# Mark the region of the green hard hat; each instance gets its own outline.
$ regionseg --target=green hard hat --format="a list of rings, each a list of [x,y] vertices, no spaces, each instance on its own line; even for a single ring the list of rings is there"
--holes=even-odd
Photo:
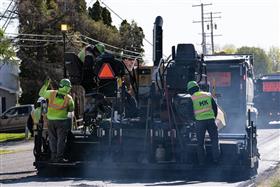
[[[192,81],[188,82],[187,86],[187,90],[189,90],[194,87],[198,87],[199,89],[199,86],[196,81]]]
[[[98,51],[102,54],[105,52],[105,48],[104,44],[100,43],[97,43],[95,46]]]
[[[69,79],[62,79],[59,84],[59,85],[61,88],[66,86],[67,87],[71,88],[71,86],[72,88],[71,83]]]

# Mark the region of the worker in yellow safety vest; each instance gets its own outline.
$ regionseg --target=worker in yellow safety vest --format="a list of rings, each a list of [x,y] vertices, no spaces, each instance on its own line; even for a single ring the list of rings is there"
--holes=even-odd
[[[72,98],[68,93],[70,92],[71,88],[71,83],[69,79],[62,79],[59,84],[59,90],[47,90],[50,83],[50,79],[47,79],[44,84],[39,93],[40,96],[48,100],[48,113],[47,111],[48,126],[49,142],[51,153],[51,161],[56,162],[65,162],[64,155],[64,151],[66,143],[67,135],[70,128],[68,117],[68,112],[72,112],[74,109],[74,102]]]
[[[93,57],[94,58],[93,60],[104,53],[105,52],[105,48],[104,44],[100,43],[97,43],[97,44],[93,46],[94,45],[88,45],[81,50],[78,55],[79,59],[84,63],[85,63],[86,57],[89,56]]]
[[[205,163],[205,141],[204,143],[206,131],[207,130],[211,140],[212,146],[212,155],[213,161],[216,165],[218,162],[220,153],[218,139],[218,132],[215,120],[217,116],[217,105],[211,94],[212,93],[200,91],[200,88],[196,81],[190,81],[187,85],[188,92],[191,96],[192,103],[194,116],[196,123],[195,127],[196,131],[197,139],[197,150],[199,165],[204,165]]]
[[[32,137],[34,136],[34,150],[33,152],[36,159],[38,159],[39,158],[41,154],[39,153],[43,152],[46,153],[49,151],[48,140],[48,125],[46,117],[47,109],[47,101],[42,97],[40,97],[35,104],[35,108],[31,113],[27,121],[27,126],[30,132]]]

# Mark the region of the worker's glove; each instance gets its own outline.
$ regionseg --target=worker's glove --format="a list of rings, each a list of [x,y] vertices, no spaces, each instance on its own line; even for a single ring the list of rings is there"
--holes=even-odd
[[[51,81],[52,80],[48,77],[47,77],[44,82],[44,86],[47,86],[48,87]]]

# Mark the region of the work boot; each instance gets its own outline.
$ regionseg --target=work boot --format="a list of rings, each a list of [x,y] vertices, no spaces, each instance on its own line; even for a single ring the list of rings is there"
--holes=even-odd
[[[68,163],[70,161],[64,158],[60,158],[56,160],[58,161],[56,162],[61,163]]]
[[[57,159],[55,154],[51,154],[51,157],[50,162],[57,162]]]

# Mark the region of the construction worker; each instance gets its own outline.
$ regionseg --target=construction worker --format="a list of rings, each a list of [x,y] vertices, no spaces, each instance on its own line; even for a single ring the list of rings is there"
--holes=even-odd
[[[97,43],[97,44],[93,46],[94,45],[88,45],[79,52],[78,56],[80,60],[84,63],[85,63],[86,57],[89,56],[93,57],[94,59],[103,54],[104,54],[105,50],[105,46],[101,43]]]
[[[74,109],[74,102],[72,98],[68,93],[70,92],[71,88],[71,82],[67,79],[62,79],[59,84],[59,90],[47,90],[50,83],[50,79],[47,79],[44,84],[40,90],[39,95],[43,97],[48,100],[48,110],[47,114],[48,124],[49,142],[51,153],[51,161],[56,162],[63,162],[67,161],[63,157],[65,148],[67,135],[69,130],[68,112],[72,112]]]
[[[217,164],[219,160],[219,155],[218,132],[217,127],[215,121],[215,120],[217,116],[217,105],[215,101],[211,95],[211,93],[207,92],[200,91],[200,88],[196,81],[192,81],[188,82],[187,87],[188,92],[191,96],[192,103],[193,107],[193,112],[196,123],[195,127],[196,131],[197,139],[197,150],[199,165],[204,165],[205,163],[205,142],[204,142],[206,131],[207,130],[211,140],[212,146],[212,155],[213,161],[216,165]]]
[[[82,85],[85,89],[86,93],[88,93],[92,91],[93,87],[95,87],[96,83],[94,79],[94,77],[96,77],[94,70],[96,66],[96,62],[98,57],[103,54],[104,54],[105,50],[105,46],[103,44],[99,43],[93,46],[91,45],[89,45],[82,49],[78,55],[79,58],[82,62]]]
[[[27,122],[27,126],[30,132],[32,137],[34,136],[34,154],[36,159],[40,158],[40,154],[43,150],[44,153],[48,152],[48,140],[47,142],[48,136],[48,131],[47,133],[48,126],[46,117],[47,109],[47,101],[42,97],[40,97],[35,104],[35,108],[31,113],[29,117]]]

